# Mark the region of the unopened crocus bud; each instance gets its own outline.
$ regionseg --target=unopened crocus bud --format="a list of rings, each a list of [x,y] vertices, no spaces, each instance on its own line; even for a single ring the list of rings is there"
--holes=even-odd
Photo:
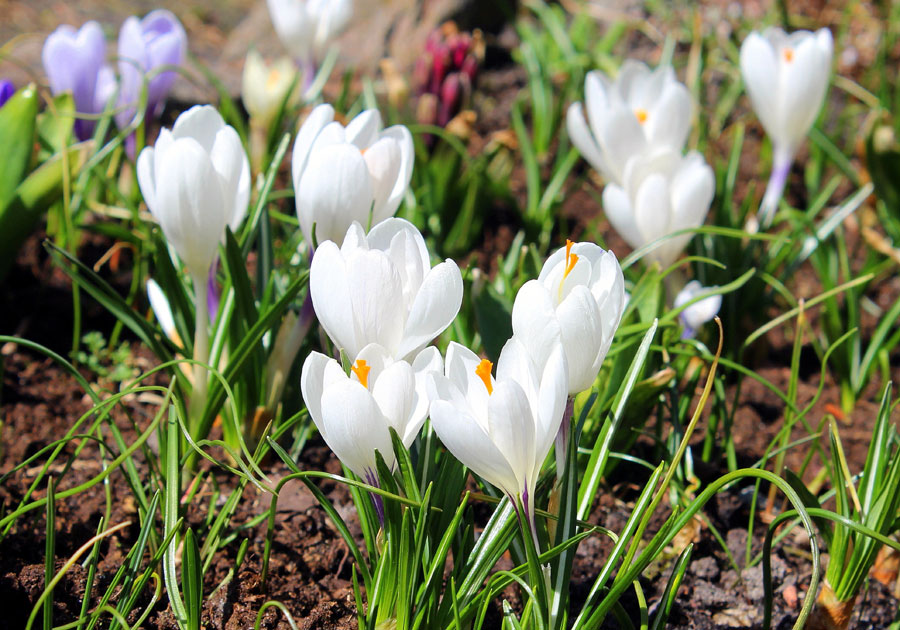
[[[480,33],[476,32],[474,36],[459,31],[454,23],[447,22],[429,35],[425,45],[425,53],[416,63],[414,74],[420,101],[417,110],[417,118],[420,122],[445,126],[467,106],[471,93],[478,66],[483,59]],[[426,136],[426,142],[430,144],[434,141],[434,136]]]
[[[244,105],[253,121],[264,129],[267,129],[287,97],[296,76],[297,68],[289,58],[283,57],[270,64],[254,49],[251,49],[246,57],[242,79],[242,97]]]
[[[679,314],[679,318],[684,328],[682,336],[683,339],[693,338],[701,326],[715,318],[721,307],[723,297],[719,294],[709,296],[689,305]],[[674,300],[674,307],[678,308],[704,293],[708,292],[711,288],[703,287],[698,280],[689,281]]]
[[[195,106],[180,115],[171,131],[163,129],[154,147],[144,148],[137,161],[138,182],[147,205],[169,242],[197,281],[195,289],[198,295],[205,294],[209,270],[223,239],[226,225],[235,231],[246,213],[250,189],[249,164],[238,134],[232,127],[226,125],[220,114],[211,106]]]
[[[77,30],[68,25],[59,26],[45,41],[42,52],[42,61],[53,96],[71,91],[77,113],[91,115],[98,114],[103,108],[97,109],[96,91],[99,72],[104,64],[106,49],[105,39],[101,26],[95,21],[89,21]],[[80,118],[75,121],[74,129],[77,137],[83,140],[91,136],[95,125],[94,121]]]
[[[155,10],[139,20],[136,16],[129,17],[121,26],[118,43],[119,71],[121,82],[118,103],[120,110],[116,116],[117,123],[121,129],[133,121],[145,79],[147,83],[146,111],[148,115],[157,115],[162,108],[169,91],[177,76],[174,70],[159,70],[165,66],[180,66],[184,61],[187,50],[187,37],[183,27],[175,15],[166,10]]]
[[[778,28],[769,28],[761,34],[752,32],[741,46],[740,59],[741,73],[754,109],[773,144],[773,170],[757,217],[760,226],[764,228],[770,224],[782,194],[794,155],[811,128],[822,106],[829,81],[833,51],[833,40],[830,31],[824,28],[815,32],[799,31],[789,34]]]

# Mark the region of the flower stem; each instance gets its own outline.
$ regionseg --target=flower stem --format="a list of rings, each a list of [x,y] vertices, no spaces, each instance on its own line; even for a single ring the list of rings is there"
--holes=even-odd
[[[763,230],[767,229],[771,224],[785,188],[786,182],[793,160],[793,151],[784,149],[776,146],[774,151],[773,166],[769,181],[757,215],[759,228]]]
[[[205,406],[207,395],[208,372],[209,348],[209,312],[207,298],[207,273],[191,274],[195,293],[195,327],[193,351],[193,359],[198,362],[193,368],[193,391],[190,402],[190,414],[192,427],[194,431],[198,425]]]

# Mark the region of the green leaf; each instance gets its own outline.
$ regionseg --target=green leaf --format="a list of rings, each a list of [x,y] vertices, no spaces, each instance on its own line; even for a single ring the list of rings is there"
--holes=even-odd
[[[37,117],[37,128],[38,140],[44,149],[53,154],[61,152],[70,142],[75,119],[75,104],[71,92],[65,92],[54,97],[44,112]]]
[[[693,548],[693,543],[689,543],[679,556],[674,566],[671,574],[665,588],[657,614],[649,630],[664,630],[666,622],[671,611],[678,590],[690,561]]]
[[[512,306],[509,300],[500,295],[491,285],[486,285],[472,297],[473,301],[477,327],[481,337],[485,352],[492,361],[496,362],[503,346],[512,335],[511,312]]]
[[[69,171],[64,170],[62,154],[56,155],[33,172],[19,184],[9,202],[0,208],[0,281],[5,276],[21,244],[33,230],[40,217],[62,193],[64,177],[71,177],[78,172],[92,151],[93,143],[89,141],[72,147],[65,153]],[[2,181],[2,167],[0,167],[0,181]],[[0,112],[5,111],[6,106]]]
[[[38,104],[38,97],[35,85],[30,84],[16,93],[0,110],[0,145],[3,149],[0,153],[0,208],[5,208],[10,201],[28,169],[32,157]]]
[[[819,501],[809,490],[800,478],[793,472],[789,469],[784,469],[785,479],[797,493],[805,507],[810,508],[821,508]],[[833,530],[830,522],[826,519],[818,518],[814,516],[812,518],[826,542],[827,546],[831,545]]]
[[[187,616],[187,627],[191,630],[200,630],[200,625],[202,605],[202,568],[198,546],[192,529],[188,527],[184,540],[182,559],[182,588],[184,595],[184,600]]]

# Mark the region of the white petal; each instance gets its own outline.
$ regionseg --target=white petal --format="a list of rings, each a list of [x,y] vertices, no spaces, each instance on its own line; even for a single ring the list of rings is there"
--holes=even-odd
[[[603,350],[603,328],[600,310],[590,290],[586,286],[580,285],[573,289],[556,310],[568,367],[568,393],[574,395],[591,387],[597,375],[594,367],[598,354]]]
[[[523,389],[517,382],[510,380],[504,381],[500,380],[497,384],[489,399],[488,423],[490,440],[502,451],[517,480],[516,486],[503,488],[509,493],[521,492],[525,489],[534,465],[535,457],[535,439],[534,412]]]
[[[779,87],[780,122],[782,126],[779,139],[792,147],[796,147],[809,131],[815,120],[822,105],[830,76],[831,62],[831,55],[824,56],[818,43],[818,39],[810,33],[793,51],[792,61],[781,60],[782,74]]]
[[[304,122],[299,131],[293,147],[291,162],[293,184],[297,187],[301,176],[306,167],[308,157],[314,142],[323,128],[334,120],[334,110],[332,106],[327,104],[321,104],[314,108]]]
[[[154,214],[159,222],[168,241],[172,244],[182,261],[191,269],[191,273],[205,275],[216,253],[225,225],[225,218],[221,210],[224,203],[218,179],[207,154],[197,142],[189,138],[177,139],[168,152],[161,171],[157,174],[160,182],[166,183],[157,190],[157,208]]]
[[[165,335],[171,339],[176,334],[176,330],[173,316],[170,305],[162,290],[156,282],[152,279],[148,279],[146,287],[149,301],[152,309]]]
[[[418,254],[417,266],[423,269],[431,268],[430,257],[424,239],[419,231],[413,224],[406,220],[392,217],[380,222],[372,227],[367,236],[369,247],[387,252],[391,249],[392,244],[396,243],[398,234],[403,234],[406,241],[416,244],[414,251]],[[394,261],[400,263],[393,255]]]
[[[412,135],[404,125],[394,125],[384,130],[381,134],[381,138],[389,138],[396,142],[400,150],[400,164],[394,186],[382,210],[384,219],[395,214],[409,186],[413,170],[415,155]]]
[[[384,253],[377,250],[359,251],[346,262],[348,287],[352,308],[352,314],[358,344],[378,343],[384,347],[392,357],[406,356],[399,353],[405,323],[403,315],[397,313],[396,306],[402,299],[402,283],[397,270]],[[360,347],[347,347],[347,353],[353,356],[360,351]]]
[[[583,113],[581,103],[571,103],[567,111],[566,122],[567,131],[573,144],[593,168],[608,178],[610,171],[605,161],[600,148],[592,135]]]
[[[446,377],[450,380],[467,402],[467,406],[473,415],[482,425],[486,430],[488,400],[489,394],[484,382],[476,374],[476,368],[482,360],[467,348],[455,342],[450,342],[446,351],[445,370]],[[496,381],[491,377],[492,388]]]
[[[401,152],[399,144],[388,138],[379,139],[364,152],[363,156],[371,176],[374,201],[372,220],[373,225],[379,223],[393,214],[387,212],[387,204],[398,177],[401,165]]]
[[[210,156],[213,166],[219,175],[223,186],[223,194],[224,200],[227,205],[226,222],[233,231],[237,229],[246,214],[250,190],[250,177],[249,162],[237,132],[231,126],[224,126],[216,135]]]
[[[604,187],[602,196],[603,208],[609,223],[632,248],[637,249],[646,244],[645,238],[638,228],[635,218],[634,210],[626,193],[619,185],[609,184]]]
[[[357,342],[349,283],[345,261],[335,243],[328,241],[319,245],[312,259],[310,271],[310,293],[316,315],[319,322],[338,349],[344,348],[350,356],[355,356],[365,344]]]
[[[462,302],[463,286],[459,269],[454,261],[448,259],[429,270],[411,306],[403,335],[403,341],[396,356],[407,357],[426,345],[441,333],[452,323],[459,311]]]
[[[376,471],[375,449],[380,451],[388,467],[392,467],[395,461],[390,436],[385,419],[371,394],[358,383],[347,379],[326,388],[322,398],[322,415],[323,423],[327,428],[326,442],[344,464],[360,477],[365,478]]]
[[[218,132],[226,125],[221,115],[215,108],[209,105],[196,105],[179,115],[172,129],[172,134],[175,139],[186,138],[192,138],[198,142],[207,153],[211,152]]]
[[[655,173],[645,178],[639,187],[635,201],[635,221],[646,244],[655,241],[671,232],[671,213],[668,182],[665,176]],[[658,245],[649,255],[652,260],[657,260],[664,267],[671,263],[677,255],[678,251],[673,252],[666,246],[669,242],[665,242]]]
[[[543,365],[554,347],[561,342],[560,328],[556,316],[553,300],[545,285],[535,279],[525,283],[516,295],[512,311],[512,333],[522,342],[537,365]]]
[[[647,143],[643,129],[632,111],[623,109],[614,109],[600,125],[600,133],[595,135],[607,159],[607,162],[615,174],[617,183],[623,181],[623,169],[628,160],[642,154],[647,148]]]
[[[565,355],[560,345],[551,355],[541,374],[539,401],[535,439],[535,478],[559,431],[567,399],[567,367]]]
[[[430,413],[432,426],[446,448],[462,463],[485,480],[509,493],[519,492],[516,475],[510,467],[503,453],[471,414],[445,400],[438,399],[431,402]]]
[[[406,361],[396,361],[386,368],[375,382],[372,390],[372,394],[382,413],[390,426],[394,428],[406,447],[411,445],[421,426],[424,422],[425,416],[414,418],[413,414],[418,404],[415,375],[411,366]]]
[[[775,51],[770,43],[757,33],[753,32],[743,42],[740,53],[740,64],[743,80],[754,109],[763,126],[770,135],[776,133],[778,126],[777,95],[779,67]]]
[[[151,208],[156,205],[156,181],[155,172],[156,162],[153,147],[145,147],[138,156],[137,165],[137,173],[138,181],[142,195],[148,207]]]
[[[374,143],[378,136],[378,131],[381,126],[381,121],[380,114],[376,108],[364,111],[355,117],[346,127],[346,141],[353,144],[361,150],[367,149]]]
[[[304,361],[301,372],[301,393],[311,418],[323,437],[327,440],[327,428],[322,420],[321,401],[324,388],[324,376],[327,364],[333,360],[318,352],[311,352]]]
[[[535,359],[529,352],[527,347],[519,337],[514,335],[503,345],[497,367],[497,382],[504,382],[513,381],[517,383],[526,397],[530,408],[536,412],[538,404],[538,396],[540,384],[539,377],[539,365]]]
[[[309,243],[313,242],[312,236],[313,223],[316,227],[316,243],[331,240],[339,243],[353,220],[367,225],[373,199],[370,176],[365,161],[357,148],[346,144],[335,144],[313,150],[309,163],[305,169],[295,190],[296,205],[301,228]]]
[[[648,140],[652,145],[664,145],[669,146],[678,151],[683,149],[690,130],[692,113],[692,104],[690,94],[686,87],[677,81],[673,81],[665,86],[649,120],[645,123]]]

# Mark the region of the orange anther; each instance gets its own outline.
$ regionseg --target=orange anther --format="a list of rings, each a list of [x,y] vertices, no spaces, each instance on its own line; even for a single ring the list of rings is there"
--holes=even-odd
[[[783,50],[783,54],[785,61],[789,63],[792,62],[794,56],[794,52],[792,48],[786,48]]]
[[[493,388],[491,381],[491,374],[493,363],[486,359],[482,359],[475,370],[476,375],[482,380],[487,390],[489,395],[492,394]]]
[[[643,124],[647,121],[648,117],[648,111],[643,108],[639,108],[635,111],[635,115],[639,123]]]
[[[364,359],[358,359],[355,364],[351,368],[352,372],[356,375],[359,381],[364,387],[368,388],[368,376],[371,368]]]

